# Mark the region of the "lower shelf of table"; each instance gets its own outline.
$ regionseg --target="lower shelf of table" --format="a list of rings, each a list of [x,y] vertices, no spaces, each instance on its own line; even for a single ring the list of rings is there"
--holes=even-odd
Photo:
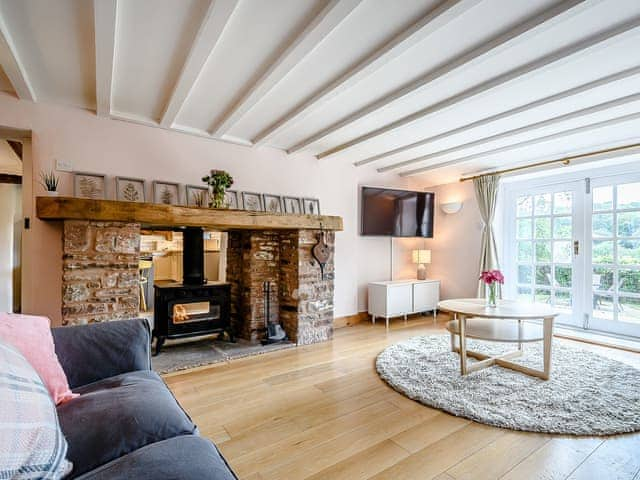
[[[520,342],[529,342],[542,341],[544,338],[542,325],[528,321],[522,321],[519,326],[519,320],[480,318],[467,318],[466,323],[465,337],[490,341],[515,343]],[[459,335],[459,326],[457,320],[453,320],[447,323],[446,329],[451,333]]]

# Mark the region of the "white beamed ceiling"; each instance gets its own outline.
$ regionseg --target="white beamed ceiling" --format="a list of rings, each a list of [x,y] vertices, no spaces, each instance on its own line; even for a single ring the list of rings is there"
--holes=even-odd
[[[108,116],[260,148],[265,145],[291,152],[307,151],[323,162],[346,162],[412,177],[425,186],[453,181],[460,175],[640,142],[640,101],[640,0],[449,0],[102,0],[99,9],[89,0],[0,0],[0,93],[95,110],[97,83],[108,90],[102,97]],[[493,120],[482,120],[534,102],[539,102]],[[96,69],[96,50],[101,63]]]

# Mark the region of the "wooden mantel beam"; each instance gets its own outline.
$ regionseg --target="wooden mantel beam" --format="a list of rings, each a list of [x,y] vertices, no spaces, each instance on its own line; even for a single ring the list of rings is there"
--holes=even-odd
[[[217,209],[105,200],[97,200],[67,197],[37,197],[36,202],[37,217],[43,220],[76,220],[126,222],[139,223],[146,227],[178,227],[196,226],[224,231],[235,230],[313,230],[322,228],[326,230],[340,231],[344,228],[341,216],[277,214],[239,210]]]

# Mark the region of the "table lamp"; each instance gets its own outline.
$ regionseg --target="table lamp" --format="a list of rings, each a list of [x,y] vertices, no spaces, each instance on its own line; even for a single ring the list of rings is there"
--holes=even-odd
[[[419,250],[413,250],[412,255],[413,263],[418,264],[417,273],[417,280],[426,280],[426,269],[425,264],[431,263],[431,250],[421,249]]]

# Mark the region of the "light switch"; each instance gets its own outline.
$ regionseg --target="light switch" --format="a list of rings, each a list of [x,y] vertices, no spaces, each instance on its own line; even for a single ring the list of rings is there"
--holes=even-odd
[[[73,172],[73,165],[71,161],[60,159],[56,159],[56,170],[59,171],[69,172]]]

